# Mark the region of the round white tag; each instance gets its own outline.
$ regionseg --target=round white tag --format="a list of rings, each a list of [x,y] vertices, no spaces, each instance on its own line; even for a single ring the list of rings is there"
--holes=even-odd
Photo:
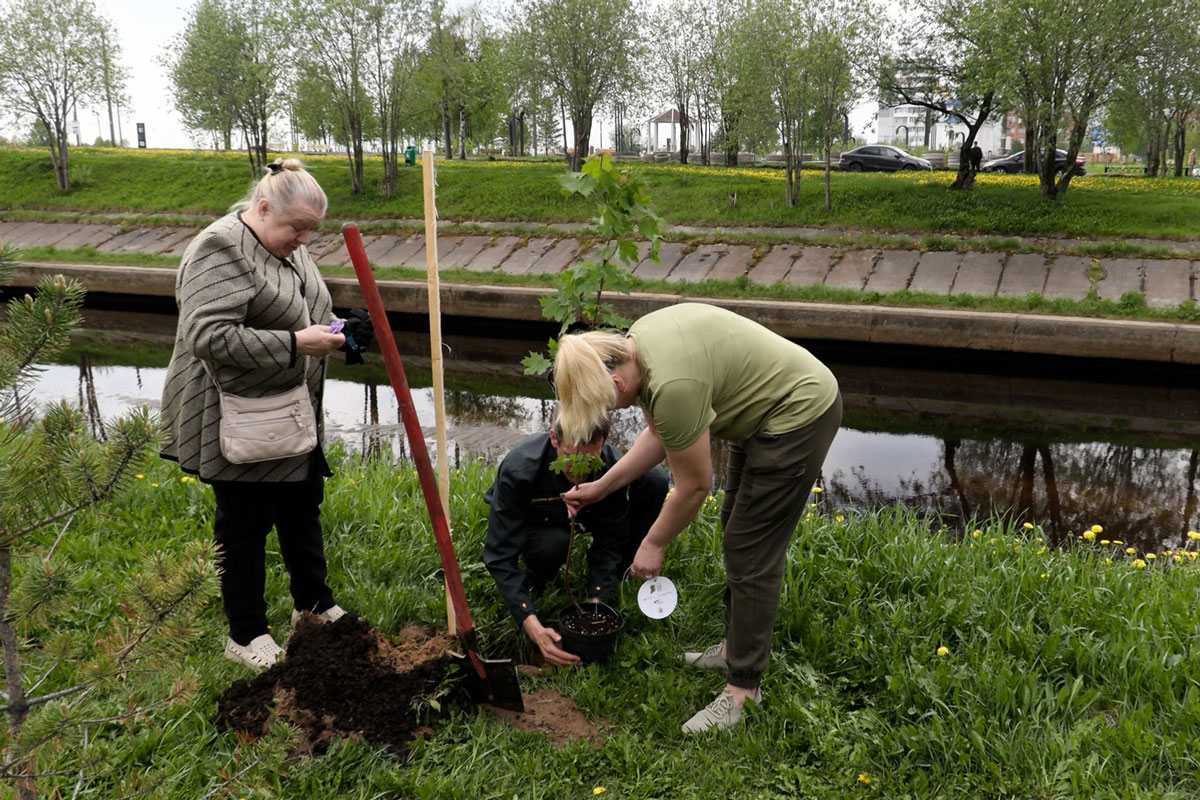
[[[676,588],[670,579],[660,575],[645,581],[639,589],[637,598],[639,607],[644,614],[653,619],[661,619],[671,614],[677,605],[678,596]]]

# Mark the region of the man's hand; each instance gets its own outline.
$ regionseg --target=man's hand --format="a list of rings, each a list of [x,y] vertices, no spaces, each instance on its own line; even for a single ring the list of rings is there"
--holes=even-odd
[[[522,626],[531,639],[538,647],[546,661],[557,666],[569,666],[580,662],[581,658],[560,648],[561,636],[555,629],[542,626],[536,615],[531,615],[523,621]]]
[[[578,484],[565,493],[561,495],[568,509],[568,513],[573,518],[584,506],[598,502],[603,499],[606,495],[597,482],[588,482]]]
[[[659,575],[661,572],[665,548],[652,543],[648,538],[643,540],[634,558],[629,571],[631,576],[635,579],[647,579]]]

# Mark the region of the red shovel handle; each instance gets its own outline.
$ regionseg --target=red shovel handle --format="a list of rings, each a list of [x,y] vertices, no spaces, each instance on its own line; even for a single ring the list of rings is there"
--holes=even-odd
[[[460,635],[467,638],[474,629],[446,518],[440,499],[434,473],[404,370],[392,333],[378,288],[366,254],[361,235],[355,223],[344,223],[342,232],[370,317],[399,406],[441,559],[448,589],[454,608]]]

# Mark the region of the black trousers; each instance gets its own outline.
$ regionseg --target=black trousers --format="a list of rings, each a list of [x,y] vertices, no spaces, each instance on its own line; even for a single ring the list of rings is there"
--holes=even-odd
[[[320,519],[324,478],[315,472],[305,481],[264,483],[213,481],[212,486],[216,502],[214,533],[223,602],[232,640],[243,645],[268,631],[265,598],[265,545],[267,536],[274,527],[282,557],[290,579],[290,590],[295,609],[321,612],[334,605],[332,592],[326,581],[327,572]]]

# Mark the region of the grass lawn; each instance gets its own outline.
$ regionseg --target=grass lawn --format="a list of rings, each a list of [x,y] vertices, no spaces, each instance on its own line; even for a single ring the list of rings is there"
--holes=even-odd
[[[783,205],[783,172],[776,168],[719,167],[631,162],[627,166],[646,175],[654,204],[668,223],[680,225],[801,226],[853,229],[879,233],[920,232],[983,235],[1047,235],[1179,238],[1197,236],[1196,219],[1200,217],[1200,180],[1093,177],[1075,179],[1064,201],[1043,200],[1038,194],[1036,176],[981,175],[974,191],[947,191],[951,173],[834,174],[832,212],[824,211],[821,173],[803,172],[798,206],[790,209]],[[48,153],[40,150],[0,150],[0,209],[51,210],[97,213],[131,211],[149,214],[219,214],[248,188],[250,175],[245,155],[207,152],[126,150],[82,147],[70,150],[74,188],[66,194],[56,191]],[[594,209],[581,199],[564,197],[554,179],[566,166],[543,162],[438,162],[438,210],[443,221],[486,220],[541,223],[588,220]],[[368,192],[356,196],[349,192],[348,163],[340,156],[312,156],[304,159],[330,196],[330,218],[361,221],[421,218],[423,212],[420,168],[402,168],[399,195],[385,200],[377,192],[382,168],[377,158],[367,161]]]
[[[631,618],[613,663],[523,679],[526,693],[546,687],[566,694],[593,720],[608,720],[603,748],[577,743],[558,749],[538,735],[517,732],[467,704],[446,703],[432,738],[417,745],[405,764],[362,742],[342,741],[322,758],[286,759],[286,730],[268,742],[250,743],[212,727],[217,696],[247,671],[220,657],[224,621],[216,596],[193,621],[191,643],[148,663],[131,690],[150,700],[192,672],[198,677],[193,695],[144,717],[120,721],[124,694],[94,698],[94,717],[118,720],[92,727],[90,743],[77,757],[116,766],[111,773],[89,763],[80,797],[225,798],[593,798],[603,786],[603,798],[1187,798],[1200,794],[1200,619],[1194,609],[1200,578],[1190,553],[1126,554],[1122,545],[1094,538],[1063,550],[1047,550],[1037,529],[1010,529],[998,521],[980,521],[978,534],[956,543],[904,511],[846,516],[817,495],[791,546],[772,662],[764,682],[765,704],[734,734],[684,738],[678,726],[719,691],[722,676],[684,669],[676,653],[719,640],[723,576],[715,499],[667,551],[666,572],[681,590],[680,608],[663,622],[638,616],[628,586],[622,606]],[[206,486],[181,480],[175,466],[155,460],[118,504],[76,518],[57,555],[62,597],[23,622],[30,676],[41,675],[47,655],[36,643],[64,636],[88,648],[119,614],[132,577],[156,551],[174,551],[209,536],[213,500]],[[328,483],[323,515],[332,583],[339,601],[389,632],[412,620],[442,625],[444,597],[435,550],[412,467],[345,461]],[[480,561],[491,468],[473,461],[452,474],[451,513],[459,557],[481,640],[495,648],[515,648],[516,634]],[[268,612],[281,634],[291,607],[277,551],[268,559]],[[78,775],[42,778],[43,792],[71,796]],[[50,674],[43,691],[74,683],[70,664]],[[54,708],[43,706],[36,723],[53,725]],[[27,578],[37,577],[40,561],[19,563]]]

